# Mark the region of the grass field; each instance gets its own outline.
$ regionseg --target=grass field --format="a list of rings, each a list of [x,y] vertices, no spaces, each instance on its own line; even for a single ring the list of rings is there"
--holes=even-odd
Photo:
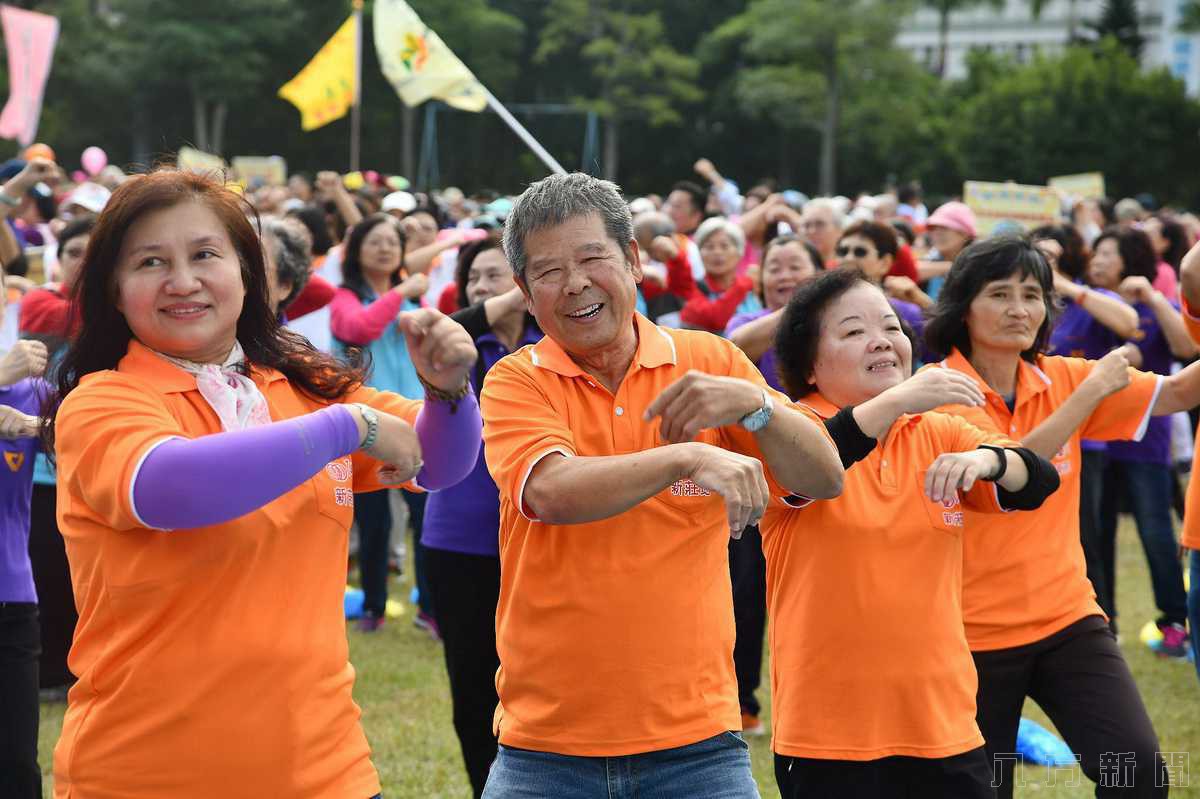
[[[380,632],[369,636],[350,631],[352,659],[359,673],[355,694],[364,711],[363,720],[388,799],[457,799],[470,796],[450,718],[449,695],[440,646],[411,624],[411,615],[390,622]],[[1191,664],[1160,660],[1141,644],[1136,633],[1143,623],[1155,616],[1146,564],[1133,526],[1125,519],[1120,530],[1118,596],[1123,635],[1123,647],[1156,726],[1163,751],[1194,753],[1192,785],[1200,786],[1200,683]],[[1016,796],[1073,799],[1093,796],[1093,786],[1080,774],[1073,775],[1078,787],[1065,787],[1066,775],[1059,775],[1057,785],[1048,785],[1045,769],[1027,768],[1024,773],[1027,784]],[[46,777],[46,796],[51,796],[51,753],[61,726],[63,705],[44,705],[40,741],[40,758]],[[777,797],[768,738],[751,740],[753,767],[764,798]],[[1030,701],[1025,714],[1050,728],[1045,716]],[[408,575],[396,583],[394,596],[406,597],[411,584]],[[1199,787],[1172,789],[1172,796],[1200,795]],[[765,686],[761,696],[770,705]]]

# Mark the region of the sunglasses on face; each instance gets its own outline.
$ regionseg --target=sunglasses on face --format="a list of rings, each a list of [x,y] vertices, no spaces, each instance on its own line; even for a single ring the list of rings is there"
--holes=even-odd
[[[871,254],[871,250],[863,246],[857,246],[852,248],[844,245],[839,245],[836,249],[836,255],[843,258],[852,254],[856,258],[864,258]]]

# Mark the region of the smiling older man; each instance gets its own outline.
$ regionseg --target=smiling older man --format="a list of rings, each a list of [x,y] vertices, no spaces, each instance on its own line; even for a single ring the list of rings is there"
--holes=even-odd
[[[746,746],[738,735],[740,712],[732,659],[734,628],[726,540],[760,518],[773,496],[834,497],[840,492],[844,475],[837,452],[817,418],[768,388],[758,370],[733,344],[709,333],[659,328],[634,311],[641,264],[628,209],[616,185],[581,174],[553,176],[534,184],[518,199],[507,221],[504,244],[510,265],[546,338],[500,361],[488,375],[482,395],[487,465],[500,489],[502,582],[497,614],[500,702],[495,721],[501,745],[484,797],[757,797]]]

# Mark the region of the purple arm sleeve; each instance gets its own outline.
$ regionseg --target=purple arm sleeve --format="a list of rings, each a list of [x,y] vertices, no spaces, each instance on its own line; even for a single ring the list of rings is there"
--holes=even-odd
[[[424,464],[416,479],[419,485],[428,490],[438,490],[450,487],[464,480],[473,470],[480,451],[482,423],[478,403],[474,392],[470,392],[458,403],[457,412],[452,412],[449,403],[427,399],[419,412],[415,427],[420,442]]]
[[[187,529],[223,523],[249,513],[302,484],[332,460],[351,454],[359,445],[358,427],[350,410],[339,404],[306,415],[254,428],[208,435],[195,439],[173,438],[152,449],[133,478],[132,500],[135,513],[146,526],[162,529]]]

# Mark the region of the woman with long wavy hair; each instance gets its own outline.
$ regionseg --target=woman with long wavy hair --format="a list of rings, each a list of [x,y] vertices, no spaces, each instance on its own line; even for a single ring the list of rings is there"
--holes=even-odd
[[[476,353],[463,328],[432,310],[406,314],[400,322],[427,387],[424,402],[363,387],[363,372],[319,353],[280,325],[268,302],[262,246],[240,198],[209,178],[182,172],[160,171],[127,180],[113,195],[91,235],[78,288],[80,327],[57,372],[57,393],[43,410],[45,443],[56,453],[60,486],[58,509],[80,615],[69,662],[77,675],[55,755],[56,796],[191,797],[247,795],[368,799],[381,791],[355,705],[341,600],[354,494],[392,484],[435,489],[455,483],[472,469],[481,423],[466,377]]]

